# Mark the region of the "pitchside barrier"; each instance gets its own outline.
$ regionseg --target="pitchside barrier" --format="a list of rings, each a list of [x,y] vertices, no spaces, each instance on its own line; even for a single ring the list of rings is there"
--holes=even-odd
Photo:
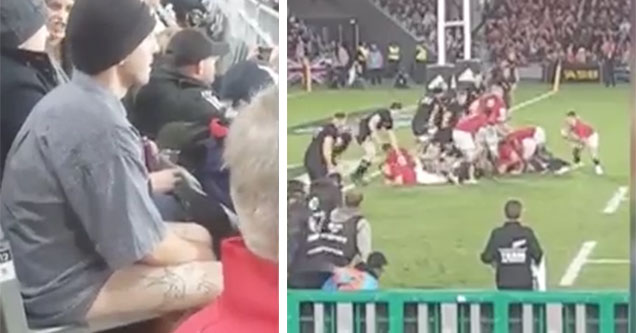
[[[373,292],[331,292],[296,290],[287,293],[288,333],[491,333],[519,332],[524,333],[617,333],[627,332],[628,322],[628,292],[596,291],[510,292],[494,291],[422,290],[385,290]]]

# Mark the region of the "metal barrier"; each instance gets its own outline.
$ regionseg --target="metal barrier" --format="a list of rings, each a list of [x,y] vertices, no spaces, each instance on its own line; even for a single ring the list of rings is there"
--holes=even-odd
[[[267,6],[262,4],[257,0],[219,0],[214,3],[225,13],[229,20],[230,24],[230,33],[231,37],[242,41],[250,45],[262,45],[277,46],[279,39],[278,33],[279,17],[279,13]]]
[[[464,291],[390,290],[374,292],[350,292],[330,293],[318,291],[293,290],[288,292],[288,333],[412,333],[490,333],[518,332],[525,333],[595,333],[612,333],[627,332],[627,306],[629,296],[627,292],[596,291],[584,292],[510,292],[488,291]]]

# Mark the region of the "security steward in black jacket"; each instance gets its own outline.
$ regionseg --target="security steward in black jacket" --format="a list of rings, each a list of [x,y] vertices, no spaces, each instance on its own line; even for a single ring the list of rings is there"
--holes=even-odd
[[[201,124],[206,127],[214,117],[223,118],[224,106],[219,100],[211,87],[215,78],[217,60],[229,51],[227,44],[213,42],[199,30],[189,28],[179,31],[169,42],[166,53],[161,60],[153,69],[149,83],[140,89],[135,98],[131,121],[144,136],[155,139],[166,124],[177,122],[187,122]]]
[[[522,209],[521,201],[511,200],[505,204],[505,213],[507,220],[503,225],[494,229],[491,234],[485,249],[481,256],[481,260],[485,263],[495,266],[496,272],[496,285],[499,290],[533,290],[533,280],[531,266],[533,262],[539,263],[542,258],[543,253],[538,241],[532,229],[526,226],[521,225],[520,220]]]

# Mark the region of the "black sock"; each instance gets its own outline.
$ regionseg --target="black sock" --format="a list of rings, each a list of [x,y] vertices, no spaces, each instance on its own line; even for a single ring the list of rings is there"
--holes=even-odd
[[[596,164],[596,166],[600,165],[600,160],[598,159],[592,159],[592,160],[595,166]]]
[[[573,160],[574,164],[575,164],[579,163],[581,159],[580,157],[581,149],[579,148],[574,148],[573,151]]]
[[[363,159],[360,163],[359,165],[354,172],[353,176],[361,178],[366,173],[367,169],[371,166],[371,162],[368,161]]]

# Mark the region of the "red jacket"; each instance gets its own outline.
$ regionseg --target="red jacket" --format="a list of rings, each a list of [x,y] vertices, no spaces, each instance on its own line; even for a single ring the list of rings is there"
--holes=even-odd
[[[222,245],[222,255],[224,286],[224,290],[217,300],[189,318],[174,333],[217,333],[221,332],[244,333],[273,333],[278,332],[278,296],[278,264],[256,256],[249,251],[240,237],[226,239]]]

